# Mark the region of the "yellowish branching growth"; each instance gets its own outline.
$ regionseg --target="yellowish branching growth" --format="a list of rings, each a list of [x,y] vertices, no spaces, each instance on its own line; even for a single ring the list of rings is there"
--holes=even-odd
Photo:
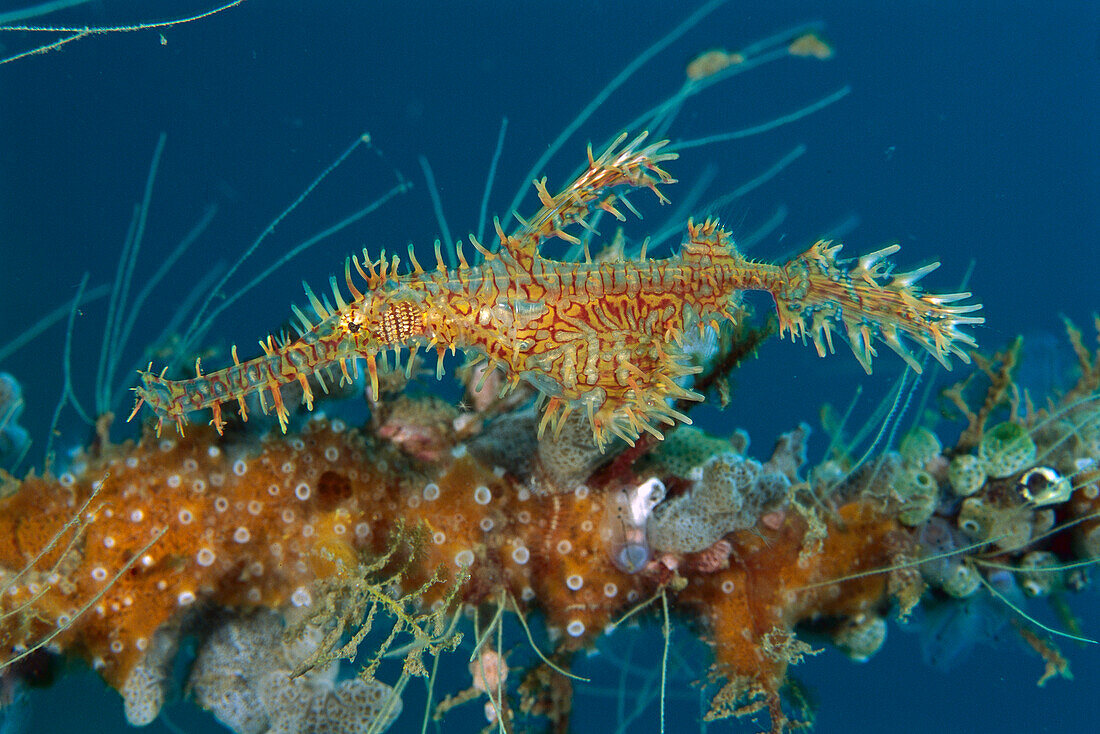
[[[306,624],[316,625],[325,630],[325,637],[317,651],[300,664],[294,675],[299,676],[312,669],[340,659],[354,660],[380,614],[393,620],[389,633],[371,654],[368,661],[359,671],[359,677],[370,679],[402,633],[410,635],[413,640],[400,648],[404,655],[403,677],[429,675],[422,658],[425,653],[433,657],[458,646],[462,637],[452,620],[451,610],[461,589],[470,575],[462,570],[448,580],[439,568],[420,586],[405,593],[394,593],[407,579],[408,571],[423,541],[423,528],[419,526],[409,531],[400,522],[394,530],[386,552],[351,569],[337,559],[337,572],[316,584],[318,600],[315,612],[289,626],[287,635],[298,635]],[[433,585],[448,584],[440,605],[426,612],[417,611],[422,597]]]

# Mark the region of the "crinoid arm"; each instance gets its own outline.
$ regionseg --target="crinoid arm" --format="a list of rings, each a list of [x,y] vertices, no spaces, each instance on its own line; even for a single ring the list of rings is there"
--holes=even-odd
[[[782,267],[784,279],[772,293],[776,302],[781,337],[789,332],[792,339],[811,337],[820,356],[833,352],[833,330],[840,330],[861,365],[870,374],[875,340],[881,340],[919,373],[922,366],[903,342],[904,336],[924,349],[949,370],[951,354],[969,364],[968,349],[976,346],[975,339],[959,327],[984,323],[984,317],[968,315],[982,309],[980,304],[959,304],[972,296],[968,292],[945,294],[924,293],[917,282],[940,266],[938,262],[905,273],[893,273],[887,258],[901,248],[896,244],[860,257],[852,266],[836,257],[842,246],[819,240],[811,248]]]

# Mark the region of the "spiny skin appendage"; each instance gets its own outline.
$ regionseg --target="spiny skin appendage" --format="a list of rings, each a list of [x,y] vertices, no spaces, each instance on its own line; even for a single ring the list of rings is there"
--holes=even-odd
[[[324,388],[323,372],[339,364],[342,382],[357,373],[357,360],[365,359],[374,396],[378,393],[377,354],[386,351],[435,349],[439,377],[445,351],[465,350],[506,375],[505,391],[525,380],[540,391],[544,405],[540,431],[557,430],[574,410],[585,412],[601,449],[615,436],[631,444],[644,432],[662,438],[660,427],[691,422],[671,402],[704,398],[682,384],[697,371],[681,348],[686,330],[714,328],[738,316],[743,291],[767,291],[775,298],[781,334],[812,339],[820,355],[833,351],[833,330],[847,340],[860,363],[869,372],[877,338],[919,371],[920,365],[901,341],[905,336],[946,365],[952,352],[966,362],[974,340],[959,327],[983,322],[976,304],[953,305],[970,294],[926,295],[915,283],[936,266],[893,275],[885,258],[898,250],[896,245],[859,258],[853,265],[835,259],[840,247],[820,241],[784,266],[748,261],[738,252],[729,233],[715,219],[687,223],[687,239],[673,257],[564,262],[543,258],[539,247],[550,238],[580,243],[568,229],[574,225],[591,230],[587,217],[600,210],[624,220],[620,207],[635,211],[622,192],[645,187],[667,202],[659,186],[675,182],[659,165],[678,156],[661,141],[643,147],[645,132],[624,145],[625,133],[597,158],[589,148],[589,167],[560,193],[551,196],[544,179],[533,182],[543,208],[508,235],[496,220],[497,245],[491,249],[470,238],[484,262],[470,266],[458,245],[459,268],[446,269],[436,243],[437,267],[424,271],[410,250],[410,271],[399,275],[400,257],[351,257],[344,266],[348,301],[331,278],[335,309],[306,288],[314,319],[295,307],[300,333],[298,340],[262,340],[263,356],[241,363],[217,372],[176,381],[144,371],[133,415],[145,402],[156,412],[158,432],[166,418],[182,432],[187,412],[210,408],[214,427],[222,431],[221,403],[236,401],[246,420],[245,396],[257,392],[266,414],[269,397],[285,433],[289,416],[279,388],[298,381],[307,407],[312,407],[311,375]],[[358,289],[352,268],[367,287]]]

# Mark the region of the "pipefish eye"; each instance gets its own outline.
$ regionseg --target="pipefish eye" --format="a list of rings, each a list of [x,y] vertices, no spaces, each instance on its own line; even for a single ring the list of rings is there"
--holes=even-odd
[[[352,321],[347,324],[348,331],[353,334],[357,333],[361,330],[361,325],[356,322]]]

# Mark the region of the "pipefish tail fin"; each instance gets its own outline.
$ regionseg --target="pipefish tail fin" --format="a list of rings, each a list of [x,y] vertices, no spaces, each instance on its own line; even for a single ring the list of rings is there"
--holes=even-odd
[[[970,293],[934,294],[924,292],[917,282],[940,265],[935,263],[907,272],[894,274],[887,258],[901,248],[896,244],[858,258],[853,266],[836,258],[841,246],[828,241],[818,241],[810,249],[781,267],[783,276],[771,292],[776,302],[780,336],[790,333],[792,340],[811,338],[820,356],[834,352],[832,336],[834,330],[840,331],[865,371],[870,375],[875,340],[883,342],[918,373],[922,367],[904,343],[906,338],[927,351],[947,369],[951,369],[950,357],[954,355],[965,363],[971,362],[968,351],[976,346],[975,339],[961,327],[985,323],[984,317],[970,315],[981,309],[981,304],[958,304],[971,297]]]

